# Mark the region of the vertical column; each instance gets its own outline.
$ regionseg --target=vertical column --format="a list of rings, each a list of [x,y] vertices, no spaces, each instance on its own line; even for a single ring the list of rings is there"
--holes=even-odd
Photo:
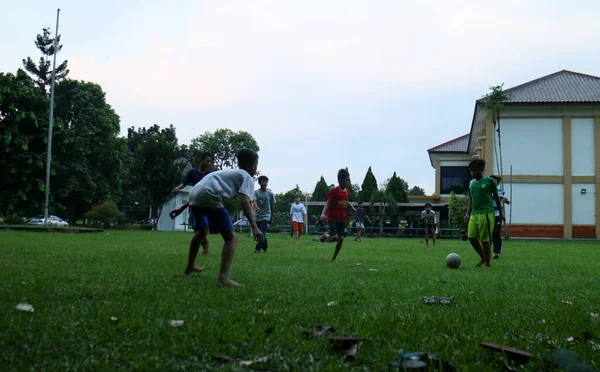
[[[440,160],[436,160],[434,161],[435,171],[435,195],[440,197],[441,193],[441,162]]]
[[[564,177],[563,188],[563,209],[564,219],[563,223],[564,233],[564,238],[568,239],[572,238],[572,147],[571,116],[563,116],[563,173]]]
[[[492,175],[494,171],[494,149],[495,143],[494,138],[495,140],[494,124],[491,119],[486,119],[485,128],[485,134],[486,138],[485,147],[484,158],[486,162],[486,175]]]
[[[594,140],[595,174],[595,215],[595,235],[596,239],[600,239],[600,197],[597,195],[600,190],[600,116],[594,116]]]

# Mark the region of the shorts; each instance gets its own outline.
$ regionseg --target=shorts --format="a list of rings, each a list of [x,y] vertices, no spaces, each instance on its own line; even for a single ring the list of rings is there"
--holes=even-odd
[[[193,228],[195,232],[205,229],[208,225],[210,234],[226,233],[234,229],[230,216],[225,208],[208,208],[196,206],[190,206],[190,209],[193,216]]]
[[[293,231],[297,231],[301,232],[303,231],[303,227],[304,223],[300,223],[300,222],[293,221],[292,223]]]
[[[329,228],[330,236],[336,235],[340,236],[340,235],[345,237],[346,235],[346,230],[347,226],[345,222],[340,222],[330,221],[328,222]]]
[[[361,228],[364,229],[365,227],[364,223],[360,222],[356,222],[356,226],[357,228]]]
[[[481,242],[489,242],[491,239],[491,233],[493,229],[495,221],[495,217],[493,212],[487,212],[489,213],[476,214],[472,214],[470,217],[468,227],[468,237],[477,239]]]
[[[425,231],[428,232],[435,233],[436,228],[436,224],[427,224],[426,222],[425,227]]]

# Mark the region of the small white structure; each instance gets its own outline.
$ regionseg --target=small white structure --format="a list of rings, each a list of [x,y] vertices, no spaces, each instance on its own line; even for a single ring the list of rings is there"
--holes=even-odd
[[[161,206],[161,211],[157,226],[158,231],[194,231],[188,224],[188,220],[189,208],[184,211],[174,219],[170,219],[169,212],[173,209],[179,207],[188,202],[192,188],[191,186],[187,186]]]

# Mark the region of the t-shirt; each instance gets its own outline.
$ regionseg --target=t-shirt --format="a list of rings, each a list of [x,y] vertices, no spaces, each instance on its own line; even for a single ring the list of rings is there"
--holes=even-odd
[[[254,180],[245,170],[239,169],[230,169],[212,172],[204,177],[201,181],[194,186],[190,195],[190,205],[211,208],[224,208],[223,199],[232,199],[241,194],[247,195],[252,200],[254,196]]]
[[[435,224],[436,222],[436,213],[432,210],[430,210],[428,214],[427,210],[423,210],[421,216],[425,221],[425,223],[430,224]]]
[[[308,213],[307,212],[305,205],[301,203],[296,204],[295,202],[291,204],[290,213],[292,216],[292,220],[293,222],[304,223],[304,215]]]
[[[343,190],[338,186],[336,186],[328,193],[326,198],[329,203],[329,206],[327,212],[327,220],[330,221],[347,223],[348,189]]]
[[[254,196],[258,206],[261,211],[256,213],[256,221],[270,220],[271,216],[271,207],[276,203],[275,198],[272,192],[268,189],[264,191],[259,189],[255,191]]]
[[[494,200],[494,210],[495,216],[499,216],[500,212],[500,210],[497,205],[495,198]],[[504,190],[500,189],[498,189],[498,194],[501,201],[501,203],[503,203],[502,200],[505,196],[505,194]]]
[[[366,214],[366,210],[362,207],[358,207],[356,213],[357,217],[357,221],[361,223],[364,223],[364,221]]]
[[[494,212],[494,196],[497,192],[496,182],[491,178],[486,176],[478,181],[474,179],[470,181],[470,195],[472,206],[471,214],[480,214]]]
[[[186,176],[181,184],[186,185],[194,186],[203,179],[206,175],[210,173],[211,171],[200,172],[197,168],[192,168],[186,175]]]

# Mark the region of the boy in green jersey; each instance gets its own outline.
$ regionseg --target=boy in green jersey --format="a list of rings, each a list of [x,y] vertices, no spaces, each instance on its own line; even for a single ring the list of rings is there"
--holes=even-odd
[[[482,260],[475,266],[479,267],[485,264],[486,268],[491,266],[491,233],[495,224],[494,201],[501,206],[496,183],[492,178],[483,176],[486,163],[483,159],[473,159],[469,165],[469,169],[473,178],[470,183],[469,190],[469,202],[467,211],[465,215],[465,222],[468,222],[468,237],[474,249],[479,255]],[[499,218],[503,219],[503,213],[501,209]]]

